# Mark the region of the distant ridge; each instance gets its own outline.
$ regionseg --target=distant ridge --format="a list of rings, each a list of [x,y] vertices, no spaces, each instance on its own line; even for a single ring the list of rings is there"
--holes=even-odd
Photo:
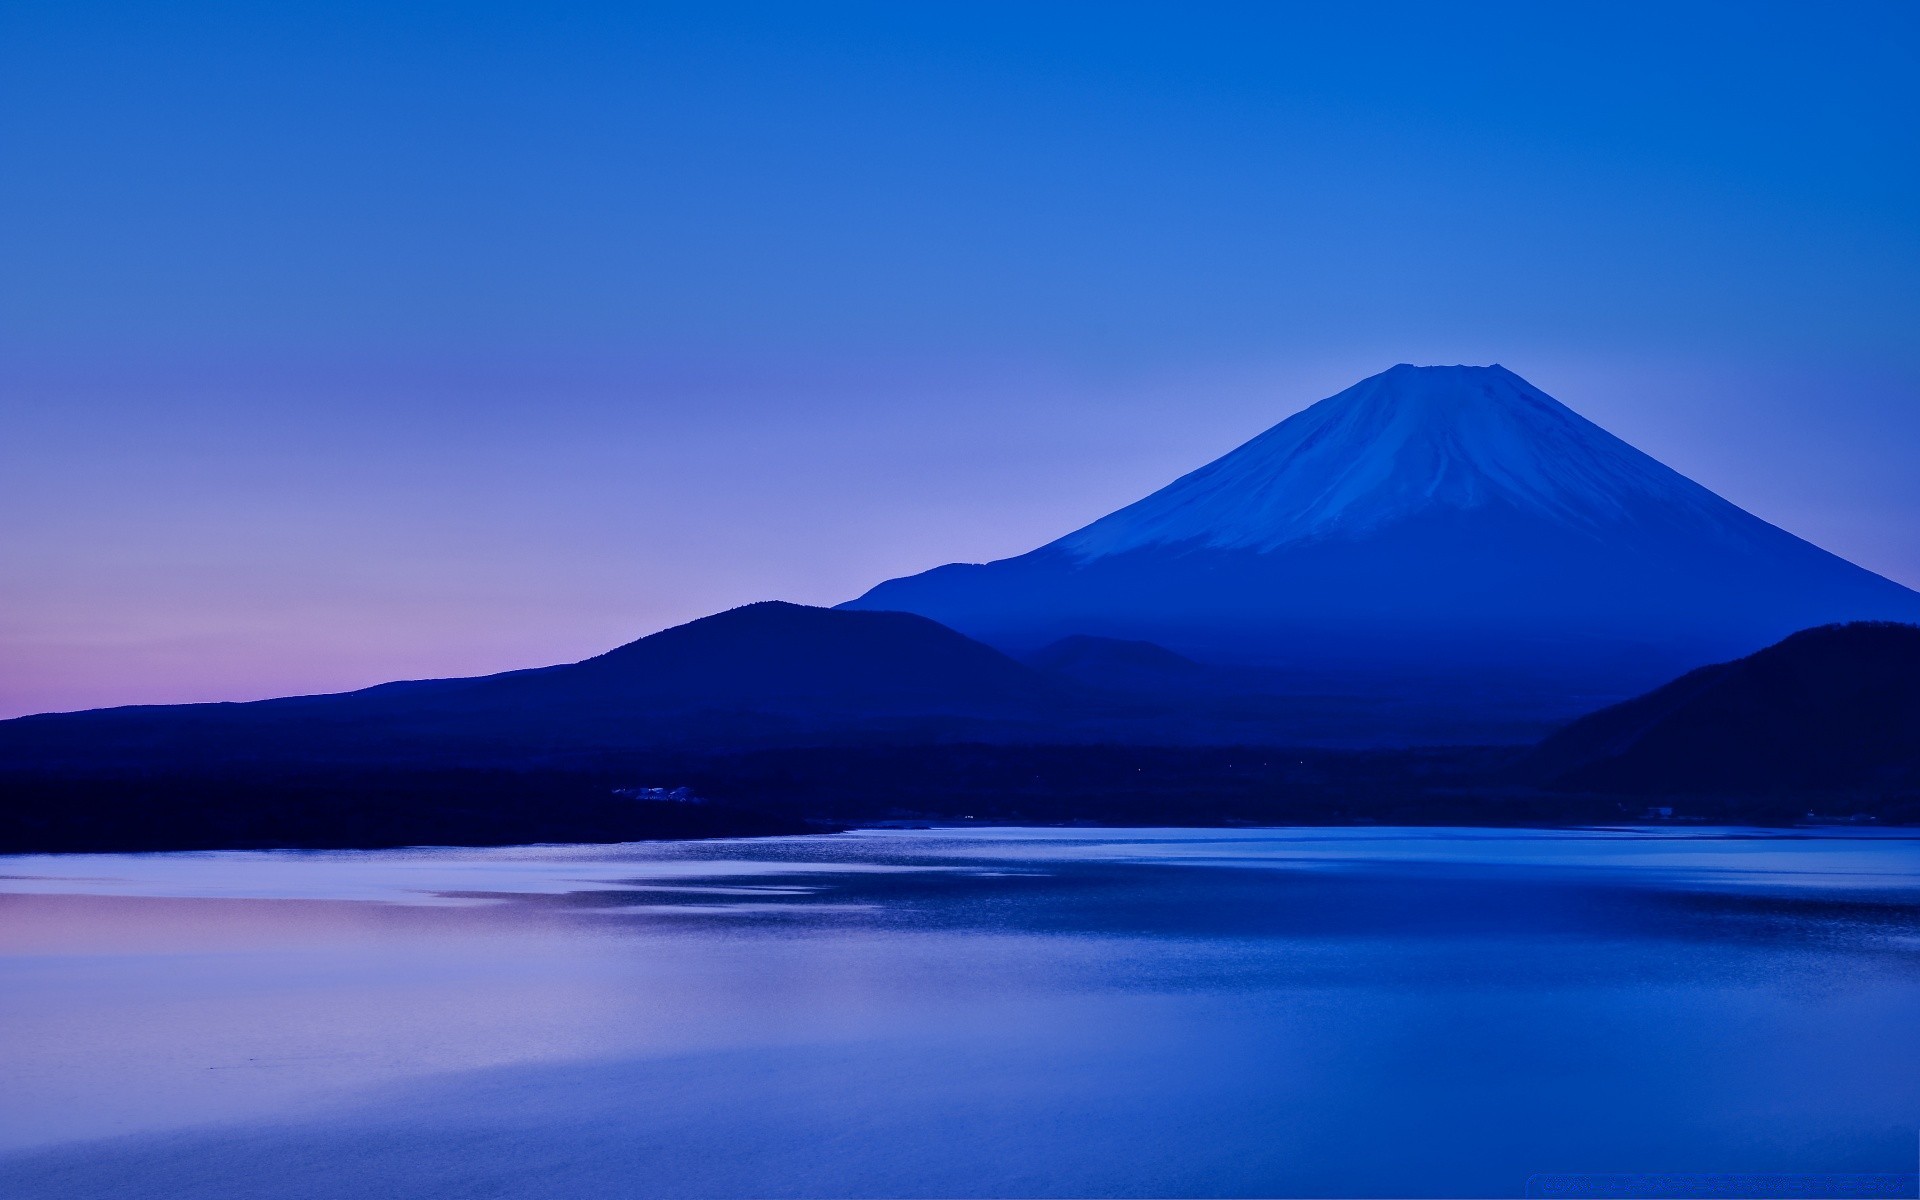
[[[1073,634],[1153,642],[1207,661],[1276,664],[1337,679],[1400,677],[1433,696],[1496,688],[1517,681],[1566,693],[1572,708],[1643,689],[1686,668],[1755,649],[1801,628],[1848,619],[1920,620],[1920,596],[1766,523],[1621,441],[1503,367],[1399,365],[1318,403],[1151,495],[1022,556],[979,565],[954,564],[881,584],[843,608],[917,612],[1019,655]]]

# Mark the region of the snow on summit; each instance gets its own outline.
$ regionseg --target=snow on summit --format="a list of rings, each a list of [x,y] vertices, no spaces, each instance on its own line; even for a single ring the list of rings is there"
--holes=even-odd
[[[1272,550],[1299,542],[1362,536],[1438,508],[1464,510],[1500,505],[1595,532],[1659,512],[1660,519],[1741,526],[1755,519],[1587,420],[1502,366],[1410,366],[1403,363],[1307,408],[1229,453],[1151,495],[1058,540],[1054,546],[1085,560],[1152,546],[1187,544],[1220,549]]]

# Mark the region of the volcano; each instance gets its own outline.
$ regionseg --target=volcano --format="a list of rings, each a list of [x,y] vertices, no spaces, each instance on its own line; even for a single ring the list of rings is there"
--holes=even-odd
[[[1325,399],[1147,497],[1025,555],[983,564],[953,564],[883,583],[844,607],[915,612],[1018,655],[1072,635],[1149,641],[1206,662],[1267,665],[1306,678],[1412,686],[1432,697],[1519,683],[1593,697],[1625,696],[1691,667],[1747,653],[1805,627],[1852,619],[1920,620],[1920,596],[1756,517],[1615,437],[1501,366],[1398,366]]]

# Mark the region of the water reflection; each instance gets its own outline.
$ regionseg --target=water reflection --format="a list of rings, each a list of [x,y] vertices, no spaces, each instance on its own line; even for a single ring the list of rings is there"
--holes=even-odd
[[[1909,1171],[1920,1096],[1920,841],[1889,835],[1789,837],[1740,831],[965,830],[666,845],[377,852],[32,857],[0,860],[0,1023],[10,1083],[0,1100],[0,1190],[10,1196],[105,1195],[1518,1195],[1534,1171]]]

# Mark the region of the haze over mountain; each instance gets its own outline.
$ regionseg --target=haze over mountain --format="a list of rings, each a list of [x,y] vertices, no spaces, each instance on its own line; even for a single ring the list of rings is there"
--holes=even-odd
[[[953,564],[883,583],[842,607],[916,612],[1019,655],[1072,634],[1148,640],[1206,661],[1256,663],[1359,679],[1421,679],[1429,692],[1515,680],[1595,695],[1626,695],[1695,665],[1750,651],[1803,627],[1850,619],[1920,620],[1920,595],[1768,524],[1615,437],[1501,366],[1397,366],[1318,403],[1153,494],[1029,553],[985,564]]]
[[[1029,665],[1090,686],[1116,691],[1167,694],[1231,690],[1234,681],[1218,668],[1210,668],[1153,643],[1074,634],[1042,647],[1024,658]]]

